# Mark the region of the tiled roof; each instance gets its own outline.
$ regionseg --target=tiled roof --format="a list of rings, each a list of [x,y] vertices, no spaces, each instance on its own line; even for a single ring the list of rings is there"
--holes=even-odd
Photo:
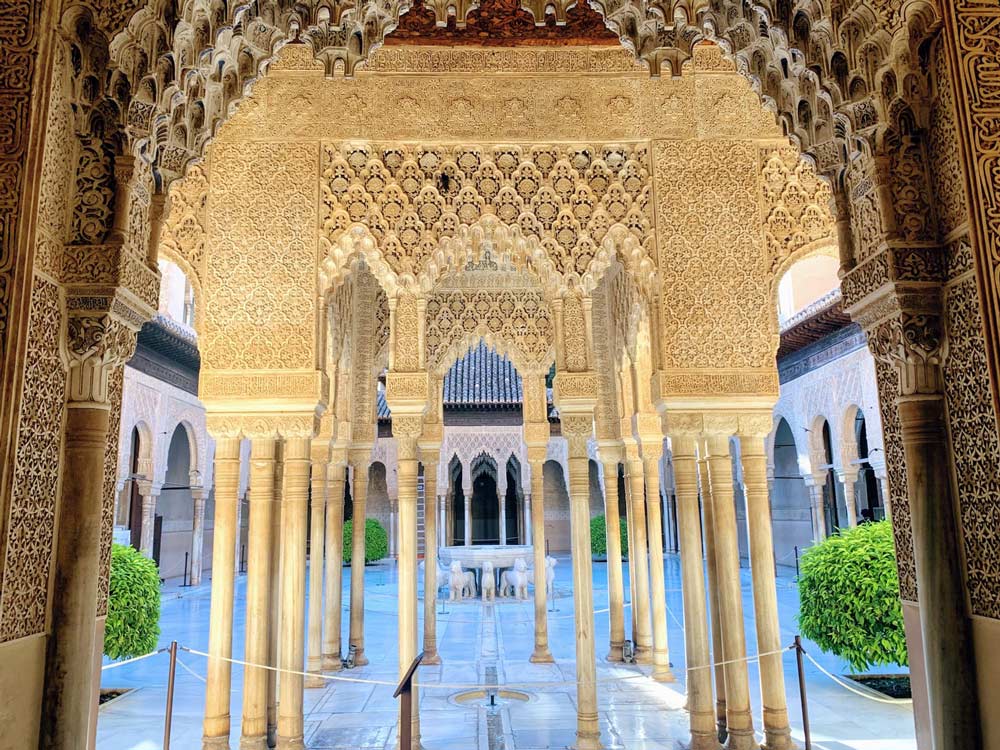
[[[508,406],[518,406],[522,400],[522,386],[521,379],[511,362],[506,358],[490,350],[484,343],[481,342],[453,365],[446,375],[443,386],[445,407]]]
[[[445,377],[443,385],[444,404],[446,408],[497,408],[520,406],[523,396],[521,378],[512,363],[505,357],[489,349],[481,342],[454,364]],[[385,399],[384,392],[380,387],[377,394],[377,412],[379,421],[389,419],[391,414]]]

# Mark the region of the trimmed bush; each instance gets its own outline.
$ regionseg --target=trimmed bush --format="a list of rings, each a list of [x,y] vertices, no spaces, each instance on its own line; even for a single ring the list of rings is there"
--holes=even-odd
[[[799,623],[803,634],[824,649],[845,659],[854,671],[863,672],[876,665],[907,665],[907,654],[891,525],[889,521],[863,524],[853,529],[842,530],[807,550],[801,558],[799,583],[800,605]]]
[[[388,533],[378,520],[366,518],[365,537],[365,564],[369,564],[384,558],[388,552]],[[345,563],[351,564],[352,548],[353,524],[350,519],[344,525],[344,533],[343,554]]]
[[[591,519],[590,528],[592,554],[601,557],[607,556],[607,529],[605,516],[602,514]],[[627,527],[625,520],[620,518],[619,521],[622,556],[628,558],[628,550]]]
[[[158,569],[154,561],[144,556],[131,546],[114,544],[112,548],[110,574],[110,591],[104,641],[104,654],[113,659],[131,658],[149,653],[156,648],[160,633],[160,585]]]

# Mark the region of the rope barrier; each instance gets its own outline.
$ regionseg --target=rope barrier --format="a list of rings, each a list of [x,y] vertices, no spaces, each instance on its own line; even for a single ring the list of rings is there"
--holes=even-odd
[[[182,660],[179,658],[177,658],[177,662],[184,670],[197,679],[203,683],[207,683],[206,678],[197,673]]]
[[[111,663],[106,665],[102,665],[101,670],[102,672],[147,659],[151,657],[169,651],[165,648],[161,648],[143,655],[120,661]]]
[[[903,705],[912,704],[912,699],[906,699],[884,698],[870,694],[849,684],[841,678],[836,676],[825,669],[806,651],[803,648],[802,652],[811,663],[822,673],[842,687],[851,692],[875,702],[893,705]]]

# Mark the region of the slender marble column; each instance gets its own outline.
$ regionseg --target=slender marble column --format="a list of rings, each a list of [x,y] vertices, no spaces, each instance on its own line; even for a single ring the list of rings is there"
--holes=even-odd
[[[610,644],[607,659],[611,661],[621,661],[624,641],[624,601],[622,556],[620,534],[618,479],[618,460],[605,459],[604,464],[605,504],[605,515],[607,534],[607,561],[609,600]]]
[[[529,661],[533,663],[552,663],[554,660],[549,650],[547,628],[547,600],[543,572],[540,576],[539,571],[545,571],[544,488],[544,476],[543,469],[546,450],[545,446],[529,446],[528,450],[531,469],[531,484],[533,501],[531,505],[531,522],[532,526],[534,570],[536,571],[534,591],[534,649]]]
[[[498,531],[499,543],[504,546],[507,542],[507,524],[505,491],[501,491],[499,484],[497,497],[499,516],[499,527]]]
[[[466,488],[465,483],[465,476],[463,476],[464,512],[464,545],[469,547],[472,543],[472,491],[471,480]]]
[[[532,545],[531,509],[531,494],[526,494],[524,498],[524,516],[523,521],[524,535],[524,544],[528,545]]]
[[[858,512],[856,500],[856,484],[858,477],[858,471],[853,472],[845,471],[839,476],[844,488],[844,496],[847,515],[848,528],[856,528]]]
[[[273,573],[271,565],[272,526],[275,509],[274,483],[276,440],[266,436],[253,436],[250,459],[249,534],[247,560],[245,660],[251,664],[270,665],[269,635],[271,580]],[[244,674],[242,724],[240,750],[264,750],[267,746],[267,703],[268,671],[258,667],[245,667]]]
[[[418,464],[415,455],[417,446],[403,447],[402,442],[414,439],[400,437],[400,454],[397,471],[400,515],[399,556],[398,564],[399,568],[398,626],[399,672],[400,679],[405,674],[416,655],[418,639],[417,604],[417,486]],[[412,749],[420,749],[419,718],[417,691],[414,687],[413,694],[412,733]]]
[[[310,510],[310,527],[308,589],[308,647],[307,672],[318,673],[323,669],[322,646],[323,616],[325,507],[327,503],[327,462],[325,458],[313,461],[311,477]],[[305,678],[305,688],[319,688],[325,686],[326,682],[322,677],[314,674]]]
[[[232,642],[236,562],[236,542],[239,530],[237,512],[240,502],[239,493],[240,471],[240,438],[231,436],[219,436],[216,440],[214,476],[215,480],[215,506],[209,638],[206,685],[205,710],[203,726],[203,750],[228,750],[230,730],[231,663],[225,660],[232,657]]]
[[[737,524],[736,520],[732,466],[729,448],[729,431],[727,426],[719,426],[707,434],[708,459],[716,537],[716,554],[718,570],[721,630],[724,656],[726,661],[725,674],[727,705],[727,727],[729,734],[729,750],[750,750],[755,743],[750,701],[741,587]]]
[[[281,641],[278,635],[281,612],[281,596],[283,565],[282,552],[283,540],[281,535],[283,507],[282,502],[284,491],[284,444],[280,440],[276,445],[276,453],[273,512],[271,516],[272,522],[270,553],[271,568],[269,601],[270,605],[268,664],[279,665]],[[278,671],[268,671],[266,675],[267,683],[267,699],[268,747],[274,747],[277,741],[278,691],[282,676]]]
[[[206,501],[209,491],[201,488],[192,488],[193,510],[193,520],[192,539],[190,585],[195,586],[200,585],[202,579],[203,565],[204,527]]]
[[[397,535],[397,526],[398,500],[393,498],[389,498],[389,528],[388,532],[389,542],[389,548],[388,553],[390,558],[396,558],[398,554]]]
[[[436,513],[432,511],[436,504],[438,456],[432,451],[423,448],[424,464],[424,487],[425,507],[424,548],[424,603],[423,648],[424,658],[422,663],[431,665],[442,663],[437,649],[436,628],[436,603],[438,587],[437,573],[438,563],[438,535]],[[429,502],[432,512],[425,512]]]
[[[149,558],[153,558],[153,553],[155,534],[155,511],[158,497],[158,493],[154,493],[151,483],[147,481],[138,481],[138,487],[141,498],[141,514],[140,553]]]
[[[311,438],[306,436],[295,436],[284,439],[284,474],[281,522],[281,601],[279,665],[282,670],[279,682],[277,729],[277,750],[293,750],[304,747],[303,682],[302,672],[305,658],[306,557],[310,471],[310,450]]]
[[[629,571],[630,620],[628,630],[630,634],[633,647],[637,644],[637,621],[635,609],[636,593],[636,578],[634,570],[634,563],[636,544],[635,540],[634,523],[631,499],[631,488],[627,479],[627,470],[622,475],[625,479],[624,483],[626,515],[626,539],[628,547],[627,556]]]
[[[343,516],[345,488],[345,467],[337,462],[327,467],[328,487],[325,537],[326,535],[324,628],[322,647],[322,671],[339,671],[342,667],[341,654],[342,635],[341,631],[342,623]]]
[[[654,444],[643,443],[647,514],[649,533],[648,537],[653,629],[653,679],[660,682],[674,682],[675,678],[670,669],[667,635],[667,620],[665,596],[665,584],[662,524],[662,503],[660,495],[659,461],[662,454],[662,439]]]
[[[712,705],[712,673],[705,603],[705,582],[702,563],[701,521],[698,511],[698,486],[695,462],[695,439],[688,435],[671,433],[671,442],[675,479],[683,590],[686,662],[687,666],[687,704],[691,725],[691,750],[719,750]]]
[[[364,581],[366,502],[370,449],[364,449],[359,454],[352,455],[353,473],[352,498],[353,516],[352,553],[350,591],[350,623],[349,644],[355,647],[355,666],[363,666],[369,664],[364,652]]]
[[[712,662],[715,663],[716,709],[717,723],[720,736],[724,735],[727,726],[726,711],[726,693],[723,649],[721,615],[719,604],[719,592],[718,569],[716,558],[715,527],[712,498],[706,447],[702,442],[701,455],[697,462],[698,478],[700,483],[704,538],[705,566],[707,570],[712,644]]]
[[[635,651],[637,663],[648,664],[652,663],[652,633],[650,615],[650,604],[647,529],[645,508],[643,463],[640,458],[629,458],[628,464],[630,497],[634,539],[634,546],[630,548],[630,572],[635,580],[634,597],[632,603],[636,634],[636,646]]]
[[[592,581],[591,577],[592,561],[589,526],[589,461],[586,450],[586,437],[569,437],[570,511],[574,592],[574,615],[576,639],[577,716],[576,749],[581,750],[598,750],[601,746],[598,718]]]
[[[447,510],[448,494],[443,494],[438,498],[439,508],[438,543],[438,548],[448,546],[450,543],[449,535],[450,536],[447,520]]]
[[[823,483],[822,478],[813,478],[813,483],[808,485],[812,508],[814,541],[821,541],[827,537],[825,512],[824,512]]]
[[[960,558],[954,551],[960,546],[954,504],[943,398],[938,394],[901,395],[897,401],[905,458],[908,493],[912,519],[917,582],[920,595],[920,618],[934,748],[938,750],[961,750],[980,746],[979,702],[976,692],[976,663]]]
[[[782,648],[780,628],[777,605],[774,554],[764,441],[771,424],[771,416],[768,412],[761,418],[756,415],[750,419],[757,423],[744,428],[742,416],[739,436],[747,511],[758,654],[769,654]],[[763,707],[763,721],[767,750],[791,750],[794,746],[791,739],[784,681],[783,654],[760,656],[759,663],[761,692]]]

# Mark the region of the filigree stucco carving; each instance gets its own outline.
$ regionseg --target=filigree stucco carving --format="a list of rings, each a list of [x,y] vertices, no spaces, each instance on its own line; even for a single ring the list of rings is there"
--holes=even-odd
[[[59,291],[55,284],[36,277],[33,287],[25,379],[17,437],[17,450],[13,470],[13,490],[5,527],[9,542],[4,548],[3,578],[0,596],[0,642],[44,632],[46,626],[48,581],[53,557],[53,540],[59,486],[61,442],[65,399],[66,373],[59,356],[60,302]]]
[[[640,252],[629,261],[649,273],[653,260],[644,261],[641,249],[651,243],[650,182],[645,145],[602,144],[571,146],[538,144],[534,146],[473,144],[449,147],[432,144],[323,143],[323,243],[330,263],[324,268],[331,281],[357,247],[341,240],[355,225],[363,225],[374,241],[374,248],[362,238],[360,249],[389,290],[398,285],[414,289],[431,289],[443,269],[463,266],[471,260],[469,246],[445,240],[459,235],[488,216],[515,230],[518,241],[495,251],[520,268],[531,262],[540,274],[555,275],[560,284],[574,282],[593,288],[601,271],[607,267],[605,239],[612,243],[611,254],[631,236],[631,245]],[[381,265],[389,267],[379,275]]]
[[[212,153],[212,175],[208,213],[212,228],[202,284],[205,301],[199,340],[203,369],[308,369],[314,367],[315,355],[316,183],[317,149],[301,144],[245,143],[237,145],[220,144]]]

